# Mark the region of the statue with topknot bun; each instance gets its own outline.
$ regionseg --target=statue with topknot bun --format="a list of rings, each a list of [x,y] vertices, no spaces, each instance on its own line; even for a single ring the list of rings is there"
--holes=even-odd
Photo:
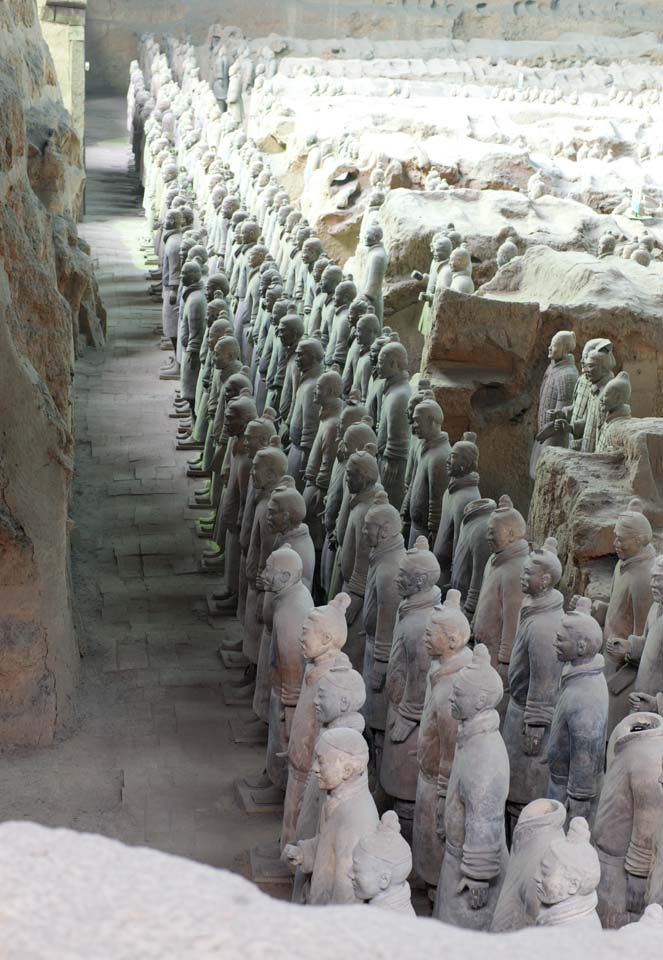
[[[350,876],[357,899],[367,902],[372,906],[415,917],[408,880],[412,867],[412,854],[409,846],[401,834],[401,829],[397,814],[393,811],[385,811],[375,831],[360,840],[354,850],[352,868]]]

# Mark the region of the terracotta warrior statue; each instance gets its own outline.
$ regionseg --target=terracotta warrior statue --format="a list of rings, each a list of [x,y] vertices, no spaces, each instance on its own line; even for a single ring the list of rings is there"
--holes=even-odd
[[[405,479],[411,436],[411,429],[407,414],[408,402],[412,392],[408,376],[408,355],[402,344],[391,341],[380,349],[377,369],[378,377],[383,380],[383,388],[378,410],[378,454],[382,482],[391,502],[397,509],[401,508],[405,493]]]
[[[430,662],[424,638],[425,630],[434,608],[440,602],[440,591],[437,585],[439,577],[439,565],[426,540],[421,537],[403,558],[396,581],[397,588],[402,598],[394,631],[386,681],[386,693],[388,705],[383,754],[380,771],[380,781],[387,796],[394,798],[394,807],[399,815],[406,839],[411,839],[419,769],[417,757],[417,746]]]
[[[433,548],[441,569],[440,585],[444,590],[449,586],[455,549],[458,539],[465,507],[469,502],[480,499],[478,466],[479,452],[476,442],[476,434],[467,431],[461,440],[454,444],[449,454],[447,466],[449,481],[442,498],[441,511],[439,525]]]
[[[454,552],[451,576],[451,588],[456,589],[461,593],[463,609],[468,619],[472,621],[480,593],[486,565],[492,551],[488,537],[488,531],[491,518],[497,506],[494,500],[487,498],[480,498],[471,501],[465,505]]]
[[[632,690],[637,670],[638,643],[633,644],[634,658],[630,659],[631,643],[630,638],[643,636],[652,601],[651,579],[655,561],[655,550],[652,543],[652,528],[642,509],[641,501],[633,499],[627,509],[619,514],[615,526],[614,547],[619,559],[614,571],[609,603],[594,602],[593,613],[603,626],[606,658],[606,674],[610,696],[610,705],[608,734],[629,711],[628,696]]]
[[[663,906],[663,813],[660,813],[656,825],[652,853],[652,864],[648,880],[645,898],[646,904],[658,904]],[[663,694],[660,695],[658,714],[663,716]],[[663,770],[660,770],[659,785],[663,790]]]
[[[493,552],[487,564],[473,622],[473,635],[477,643],[484,643],[490,651],[492,662],[506,684],[511,653],[523,597],[521,576],[529,551],[526,535],[526,522],[507,495],[503,495],[489,522],[487,536]]]
[[[316,339],[301,339],[298,344],[295,353],[295,361],[298,371],[298,376],[292,404],[287,422],[289,443],[288,459],[289,471],[295,479],[298,489],[303,492],[305,481],[305,472],[309,456],[318,430],[320,419],[320,407],[315,401],[317,383],[323,371],[322,360],[322,343]]]
[[[413,467],[413,474],[407,487],[402,513],[410,518],[409,545],[413,544],[419,535],[426,537],[431,544],[435,543],[442,513],[443,496],[448,482],[448,462],[452,452],[447,433],[442,430],[445,415],[431,392],[427,392],[423,399],[414,409],[412,420],[413,433],[421,441]]]
[[[357,903],[351,873],[354,849],[361,838],[373,832],[378,824],[378,813],[369,790],[367,773],[368,747],[362,733],[348,728],[337,728],[324,731],[316,741],[312,769],[326,795],[320,819],[320,830],[316,837],[286,844],[283,849],[283,858],[293,867],[300,867],[303,873],[310,874],[310,887],[306,901],[315,905]]]
[[[447,923],[474,930],[489,930],[508,862],[503,813],[508,792],[509,776],[508,756],[499,730],[499,716],[495,708],[503,697],[502,679],[491,665],[489,651],[482,643],[474,648],[472,662],[458,673],[453,680],[451,699],[452,714],[459,723],[454,757],[447,792],[444,817],[445,849],[433,916]]]
[[[362,535],[370,549],[368,570],[364,600],[363,618],[365,635],[365,649],[363,674],[366,685],[366,703],[365,712],[371,744],[371,773],[377,787],[378,783],[383,750],[387,711],[385,684],[398,608],[401,598],[397,584],[397,577],[406,552],[402,535],[400,514],[389,502],[385,490],[378,490],[365,516]]]
[[[587,821],[581,817],[574,817],[570,823],[566,837],[553,837],[535,875],[535,882],[541,907],[536,920],[537,926],[569,926],[577,929],[581,934],[586,931],[601,930],[601,924],[596,910],[597,900],[596,889],[600,878],[601,866],[596,851],[590,842],[590,835]]]
[[[533,480],[536,475],[536,466],[542,450],[547,446],[568,447],[569,435],[565,430],[559,431],[556,426],[559,411],[572,405],[575,386],[578,379],[578,372],[573,354],[576,346],[575,332],[570,331],[559,331],[552,338],[548,352],[550,362],[544,376],[540,390],[537,424],[537,433],[530,460],[530,476]]]
[[[354,366],[350,354],[344,372],[344,391],[348,396],[355,390],[360,400],[365,403],[367,399],[369,386],[373,372],[371,353],[373,347],[380,335],[380,321],[374,313],[366,313],[357,320],[355,344],[357,348]]]
[[[508,932],[535,925],[541,904],[538,898],[535,877],[553,840],[565,839],[564,828],[567,812],[565,806],[555,800],[539,798],[529,803],[522,811],[513,832],[509,861],[504,880],[491,925],[491,932]]]
[[[605,355],[605,363],[609,371],[614,370],[615,360],[611,341],[604,338],[595,338],[588,341],[583,348],[581,358],[581,373],[575,385],[572,404],[560,412],[559,419],[554,422],[554,429],[559,433],[566,431],[569,435],[570,446],[574,449],[580,450],[588,414],[589,403],[594,385],[593,377],[598,377],[601,363],[595,363],[591,377],[588,365],[589,355],[596,350]],[[611,376],[608,376],[603,385],[607,383]]]
[[[364,634],[363,611],[370,552],[371,548],[363,534],[365,517],[379,488],[378,469],[374,444],[367,444],[363,450],[358,450],[350,456],[346,470],[345,482],[349,496],[347,521],[340,547],[340,562],[343,590],[352,598],[347,612],[348,636],[346,652],[356,670],[362,670],[364,659]]]
[[[548,753],[550,778],[547,792],[549,797],[558,800],[567,806],[570,816],[593,817],[601,787],[608,717],[608,691],[603,671],[604,661],[599,652],[602,645],[602,630],[591,614],[591,602],[586,597],[576,597],[575,609],[563,616],[555,641],[558,659],[564,664],[560,682],[560,687],[551,725]]]
[[[307,778],[313,762],[313,754],[319,731],[315,702],[319,681],[332,667],[344,664],[350,668],[349,660],[340,652],[347,638],[347,627],[345,614],[351,598],[341,593],[326,606],[313,608],[302,628],[301,641],[302,652],[307,662],[304,673],[302,688],[292,720],[288,745],[288,774],[281,839],[282,850],[295,839],[297,824],[306,788]]]
[[[547,764],[548,739],[561,673],[561,663],[557,658],[554,642],[563,614],[563,596],[556,588],[562,576],[562,567],[557,554],[557,541],[550,537],[540,549],[534,548],[526,559],[521,576],[521,584],[524,596],[509,664],[508,677],[510,696],[504,723],[503,734],[510,762],[510,786],[507,808],[514,826],[524,806],[546,793],[548,777]]]
[[[663,756],[663,717],[652,713],[635,713],[621,721],[614,730],[609,742],[606,772],[592,832],[592,839],[601,863],[601,878],[598,889],[598,913],[604,928],[618,928],[639,918],[644,909],[647,879],[652,866],[654,837],[658,820],[663,812],[663,792],[660,781]]]
[[[363,280],[359,292],[370,301],[382,325],[384,322],[384,301],[383,286],[388,264],[388,256],[383,244],[383,230],[378,224],[371,224],[364,234],[364,243],[368,250]]]
[[[460,608],[460,594],[451,588],[442,607],[436,607],[425,630],[424,641],[431,663],[428,675],[417,750],[419,768],[416,796],[412,846],[415,872],[431,891],[437,889],[444,850],[444,815],[448,784],[456,745],[457,723],[451,712],[451,697],[453,680],[457,673],[471,662],[473,656],[467,646],[470,635],[470,625]]]
[[[629,695],[630,711],[638,710],[656,712],[663,715],[663,619],[661,615],[663,600],[663,556],[657,556],[652,566],[651,579],[651,590],[653,602],[648,615],[642,636],[631,635],[625,643],[627,663],[637,665],[637,672],[633,685],[634,692]]]
[[[352,866],[350,877],[356,898],[375,907],[411,916],[416,916],[411,903],[411,895],[408,878],[412,868],[412,854],[409,846],[402,836],[399,820],[394,811],[386,811],[374,832],[362,838],[354,849]]]
[[[612,425],[616,423],[620,425],[623,421],[631,419],[631,408],[630,404],[632,392],[630,377],[626,371],[621,371],[605,387],[600,397],[600,415],[601,419],[595,453],[601,453],[610,452],[612,448]]]
[[[413,271],[412,278],[425,285],[426,290],[419,293],[419,301],[424,303],[419,323],[419,331],[424,336],[430,333],[432,325],[432,308],[439,272],[448,264],[453,248],[450,239],[443,233],[436,233],[431,240],[431,246],[432,260],[428,274],[423,274],[418,271]]]

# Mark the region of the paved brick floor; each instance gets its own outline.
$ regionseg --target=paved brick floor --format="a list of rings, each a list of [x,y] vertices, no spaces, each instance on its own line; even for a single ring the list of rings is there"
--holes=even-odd
[[[88,353],[77,363],[75,391],[77,462],[73,496],[73,576],[80,642],[87,652],[82,660],[76,726],[71,735],[49,749],[12,754],[1,759],[0,817],[33,819],[43,824],[89,830],[247,873],[249,847],[276,839],[279,825],[277,816],[248,817],[237,805],[233,784],[236,777],[261,771],[264,748],[235,745],[230,736],[229,719],[242,715],[242,708],[225,707],[219,685],[228,678],[216,653],[221,630],[239,631],[236,620],[219,629],[207,623],[205,594],[215,582],[197,572],[197,558],[203,543],[192,534],[195,515],[186,505],[193,483],[184,477],[185,454],[174,451],[174,421],[167,418],[174,385],[156,379],[162,359],[153,330],[160,320],[160,308],[149,299],[139,244],[146,233],[125,132],[125,108],[121,99],[92,99],[87,106],[87,212],[81,231],[93,248],[102,295],[110,317],[107,349]]]

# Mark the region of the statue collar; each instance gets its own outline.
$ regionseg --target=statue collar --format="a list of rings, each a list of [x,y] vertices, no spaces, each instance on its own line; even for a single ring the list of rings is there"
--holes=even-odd
[[[499,726],[500,720],[499,715],[495,709],[488,709],[481,712],[470,718],[459,723],[458,732],[458,742],[461,743],[479,734],[485,735],[499,730]]]
[[[391,911],[412,913],[411,892],[409,883],[406,881],[393,887],[389,887],[386,891],[381,893],[370,901],[371,906]]]
[[[462,489],[472,486],[478,486],[479,482],[479,475],[477,471],[472,471],[463,476],[450,478],[448,486],[448,490],[450,494]]]
[[[564,599],[562,594],[557,589],[551,589],[536,597],[525,596],[521,607],[520,616],[521,620],[528,619],[536,615],[550,612],[562,609]]]
[[[493,512],[497,506],[494,500],[487,498],[470,501],[466,506],[463,515],[461,523],[468,523],[477,518]]]
[[[599,394],[606,385],[612,378],[612,373],[606,373],[599,381],[595,383],[591,383],[591,393],[595,396]]]
[[[384,381],[384,387],[385,393],[393,387],[395,387],[406,381],[409,381],[409,375],[407,371],[398,371],[388,379],[382,378]]]
[[[309,528],[305,523],[301,523],[296,527],[284,533],[279,534],[277,538],[275,538],[275,545],[273,549],[277,549],[276,541],[278,540],[278,546],[279,546],[286,542],[290,542],[307,538],[309,535]]]
[[[242,368],[242,361],[238,359],[231,362],[225,370],[219,370],[220,376],[221,381],[225,383],[226,380],[235,373],[240,372]]]
[[[601,654],[596,654],[590,661],[578,663],[568,662],[564,665],[560,680],[560,685],[564,685],[571,679],[584,676],[598,675],[603,673],[605,663],[604,658]]]
[[[301,579],[293,583],[289,584],[286,588],[278,592],[279,593],[272,592],[272,601],[274,605],[281,605],[284,601],[288,601],[291,599],[293,592],[301,592],[299,588],[303,584]]]
[[[492,555],[492,567],[501,565],[511,559],[527,555],[529,552],[529,547],[528,542],[524,539],[519,539],[505,548],[501,551],[497,552]]]
[[[412,612],[424,608],[431,608],[440,603],[441,597],[441,592],[438,586],[432,588],[413,595],[402,600],[398,608],[398,619],[400,620]]]
[[[550,926],[565,925],[573,922],[591,917],[595,912],[598,901],[596,891],[586,895],[577,895],[559,903],[550,906],[542,905],[536,919],[536,926]]]
[[[380,483],[376,482],[357,494],[352,494],[349,501],[349,509],[351,510],[360,503],[368,501],[372,502],[377,492],[383,489]]]
[[[430,439],[422,441],[422,448],[421,446],[422,453],[449,444],[449,440],[448,433],[442,430],[440,434]]]
[[[365,728],[365,719],[359,712],[353,711],[348,713],[343,714],[325,726],[325,729],[344,728],[349,728],[361,733],[363,733]]]
[[[642,563],[650,563],[656,555],[655,547],[650,543],[635,555],[626,559],[619,561],[618,565],[620,572],[632,566],[636,566]]]
[[[334,809],[342,803],[346,803],[359,794],[368,790],[368,777],[366,771],[362,771],[359,775],[351,780],[344,781],[332,791],[327,791],[327,799],[325,805],[327,813],[331,813]]]
[[[468,665],[472,660],[472,651],[466,646],[461,650],[447,658],[433,658],[430,673],[431,686],[435,686],[444,676],[448,676],[456,673],[461,669]]]
[[[404,549],[404,537],[399,533],[381,542],[378,546],[373,548],[370,555],[370,561],[373,565],[380,559],[390,553],[396,552]]]
[[[632,415],[631,410],[631,405],[624,403],[614,410],[607,414],[605,421],[606,424],[622,419],[630,419]]]
[[[548,812],[535,817],[519,820],[513,832],[512,849],[516,851],[529,842],[534,834],[539,838],[545,831],[551,834],[563,831],[566,818],[566,811],[562,805],[556,805]]]
[[[202,278],[201,280],[185,288],[182,296],[183,300],[188,299],[191,294],[198,291],[202,291],[204,286]]]

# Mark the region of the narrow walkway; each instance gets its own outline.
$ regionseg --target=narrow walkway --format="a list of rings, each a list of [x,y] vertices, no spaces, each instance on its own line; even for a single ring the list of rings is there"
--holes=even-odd
[[[175,422],[168,417],[174,384],[157,380],[157,371],[165,355],[158,350],[154,327],[160,323],[160,308],[149,299],[140,247],[145,231],[125,128],[125,106],[120,98],[91,100],[87,112],[87,212],[80,231],[91,245],[110,325],[106,350],[88,353],[76,364],[75,403],[77,458],[73,500],[73,575],[82,658],[75,731],[52,748],[5,757],[0,818],[31,819],[43,824],[93,831],[247,873],[249,847],[277,839],[279,825],[277,816],[248,817],[238,806],[233,785],[236,777],[261,771],[265,747],[238,746],[232,741],[228,722],[241,711],[224,706],[220,684],[229,678],[216,653],[221,632],[208,624],[205,594],[216,583],[196,571],[199,543],[192,532],[196,515],[186,505],[193,484],[184,477],[185,454],[174,451]],[[240,630],[233,620],[223,629]]]

